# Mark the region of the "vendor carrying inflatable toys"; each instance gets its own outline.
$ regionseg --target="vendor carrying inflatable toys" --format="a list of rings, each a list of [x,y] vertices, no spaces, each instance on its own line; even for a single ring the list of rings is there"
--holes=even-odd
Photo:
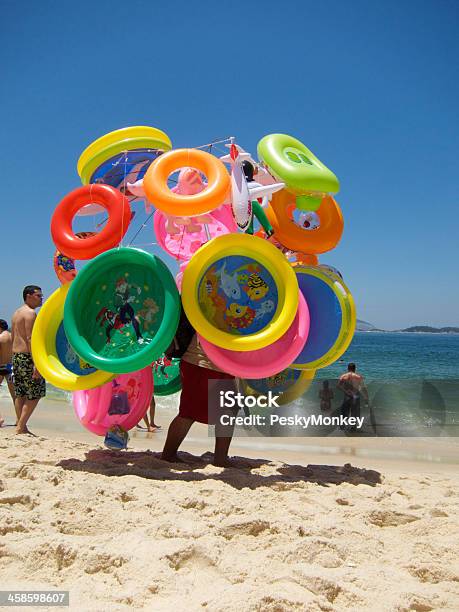
[[[220,466],[228,465],[228,452],[232,437],[232,428],[224,427],[223,433],[216,420],[216,406],[208,406],[208,388],[212,381],[226,381],[231,388],[234,384],[234,377],[218,369],[208,358],[200,345],[195,331],[188,320],[182,306],[178,329],[171,346],[167,349],[166,354],[169,358],[181,358],[180,368],[182,383],[182,391],[180,399],[179,412],[170,424],[162,454],[162,459],[173,462],[178,460],[177,453],[191,426],[195,421],[207,424],[216,424],[216,433],[214,459],[214,464]]]

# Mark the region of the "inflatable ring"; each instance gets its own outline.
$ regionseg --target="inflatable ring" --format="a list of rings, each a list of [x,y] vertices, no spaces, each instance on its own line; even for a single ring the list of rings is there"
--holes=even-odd
[[[356,323],[356,312],[353,298],[349,290],[341,278],[334,274],[330,274],[319,268],[304,266],[297,266],[295,270],[300,288],[308,304],[310,313],[310,329],[308,338],[302,351],[291,367],[297,369],[316,369],[323,368],[333,363],[346,351],[354,335]]]
[[[77,271],[75,267],[75,261],[57,250],[56,250],[54,255],[53,262],[55,272],[57,277],[61,284],[65,284],[71,282],[76,277]],[[84,239],[95,235],[95,232],[79,232],[75,235],[80,239]]]
[[[195,149],[178,149],[169,152],[156,159],[149,167],[144,178],[143,185],[147,198],[159,209],[171,215],[188,217],[202,214],[219,207],[224,201],[230,188],[230,177],[223,163],[217,158],[209,153]],[[191,167],[197,169],[205,175],[207,180],[207,186],[200,192],[190,195],[175,193],[168,187],[168,180],[170,175],[183,167]]]
[[[280,395],[276,402],[280,405],[288,404],[302,396],[307,390],[311,384],[315,376],[315,370],[300,370],[288,368],[272,376],[259,379],[240,379],[244,395],[267,395],[270,390],[275,395]]]
[[[86,363],[80,361],[70,346],[63,330],[63,321],[64,305],[70,284],[66,284],[59,288],[48,298],[39,312],[33,328],[31,345],[34,362],[41,375],[55,386],[68,391],[73,391],[97,387],[107,382],[113,378],[114,374],[92,368]]]
[[[295,208],[295,198],[284,189],[273,194],[272,200],[266,210],[267,217],[274,229],[274,236],[284,246],[294,251],[315,255],[326,252],[336,247],[342,236],[344,223],[342,214],[339,206],[332,196],[325,196],[322,200],[317,212],[320,219],[320,226],[313,230],[304,230],[293,221],[293,212]]]
[[[271,376],[289,366],[298,357],[306,342],[309,330],[309,313],[306,301],[300,291],[298,309],[294,321],[287,331],[275,342],[258,350],[241,352],[234,351],[219,347],[199,336],[199,340],[203,349],[211,361],[220,369],[236,377],[242,377],[261,378]]]
[[[169,137],[163,131],[156,128],[145,126],[134,126],[113,131],[99,138],[93,142],[84,150],[79,159],[77,165],[77,170],[83,184],[88,184],[91,180],[93,175],[100,165],[118,155],[127,151],[157,149],[164,151],[168,151],[173,147]]]
[[[51,234],[57,249],[73,259],[90,259],[119,244],[128,229],[131,218],[131,209],[127,198],[119,190],[107,185],[89,185],[75,189],[64,197],[55,209],[51,222]],[[79,209],[92,202],[97,203],[108,211],[108,220],[102,231],[90,237],[81,239],[73,232],[72,225],[73,218]]]
[[[182,387],[181,383],[180,364],[180,359],[176,358],[169,360],[164,357],[156,360],[153,366],[154,394],[157,396],[167,396],[179,392]]]
[[[244,234],[228,234],[214,239],[202,246],[189,262],[183,273],[182,290],[182,303],[188,318],[193,326],[200,335],[217,346],[235,351],[250,351],[262,348],[278,340],[291,326],[298,308],[298,285],[294,271],[281,252],[268,242],[257,237]]]
[[[171,343],[178,325],[180,309],[178,293],[173,276],[165,264],[157,257],[141,250],[125,247],[105,252],[90,262],[80,271],[70,287],[64,310],[64,326],[68,339],[76,353],[86,361],[105,371],[117,373],[133,372],[144,368],[160,356]]]
[[[339,182],[336,176],[300,141],[293,137],[285,134],[270,134],[260,140],[257,147],[258,157],[269,169],[276,178],[285,183],[288,190],[297,195],[307,195],[303,200],[301,208],[308,210],[316,210],[320,203],[320,194],[339,192]]]
[[[75,412],[78,419],[85,428],[97,435],[105,435],[110,428],[116,425],[120,426],[126,431],[133,428],[145,415],[150,403],[153,391],[153,380],[151,367],[147,367],[139,371],[118,376],[113,380],[95,389],[73,392],[73,403]]]
[[[155,235],[159,246],[172,257],[179,260],[188,261],[198,249],[212,238],[229,233],[236,233],[237,229],[229,205],[224,205],[210,213],[196,217],[171,217],[160,211],[155,211],[153,222]]]

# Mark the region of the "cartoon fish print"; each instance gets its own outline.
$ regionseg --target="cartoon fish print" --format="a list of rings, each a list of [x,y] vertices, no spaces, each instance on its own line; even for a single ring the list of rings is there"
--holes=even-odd
[[[240,304],[235,303],[231,303],[227,309],[225,313],[225,318],[230,327],[234,329],[243,329],[249,327],[253,321],[255,316],[255,311],[248,306],[244,306]]]
[[[70,344],[68,344],[66,353],[65,357],[66,361],[68,364],[72,364],[76,362],[77,358],[77,356]]]
[[[93,367],[88,363],[80,358],[79,361],[79,365],[80,369],[84,370],[93,369]]]
[[[226,262],[225,262],[219,272],[222,289],[226,296],[235,300],[239,300],[241,296],[241,289],[235,277],[230,275],[226,273]]]
[[[244,288],[249,298],[255,301],[260,299],[264,297],[269,290],[267,283],[262,279],[260,275],[254,272],[248,277],[247,284]]]

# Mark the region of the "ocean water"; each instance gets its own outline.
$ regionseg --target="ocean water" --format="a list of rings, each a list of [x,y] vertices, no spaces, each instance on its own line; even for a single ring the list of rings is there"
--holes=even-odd
[[[317,371],[315,379],[309,390],[289,406],[289,410],[317,411],[319,393],[324,379],[328,379],[335,395],[332,410],[338,414],[342,398],[341,392],[336,390],[336,379],[346,371],[348,362],[356,362],[358,371],[364,375],[370,395],[371,413],[365,416],[368,423],[374,422],[366,435],[440,435],[459,436],[459,335],[444,334],[357,332],[348,350],[338,361],[326,368]],[[169,396],[157,398],[157,407],[172,416],[178,409],[179,393]],[[58,389],[48,384],[47,398],[71,402],[71,393]],[[337,435],[330,431],[316,431],[313,427],[308,435]],[[9,396],[4,382],[0,387],[0,397]],[[273,432],[267,435],[277,435]]]
[[[459,379],[459,334],[392,333],[380,332],[356,332],[352,342],[345,354],[334,364],[317,372],[317,376],[321,378],[336,378],[346,370],[347,363],[352,362],[357,363],[357,369],[368,379]]]

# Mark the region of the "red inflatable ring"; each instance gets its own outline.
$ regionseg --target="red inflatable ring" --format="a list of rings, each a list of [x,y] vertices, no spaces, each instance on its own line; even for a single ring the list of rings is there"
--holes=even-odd
[[[128,199],[118,190],[111,186],[103,184],[91,184],[76,189],[65,196],[55,209],[51,223],[51,234],[57,249],[73,259],[90,259],[118,245],[128,229],[131,217],[131,211]],[[83,207],[91,203],[95,203],[105,208],[108,214],[108,220],[102,231],[90,237],[82,239],[75,234],[72,228],[72,221],[77,212]]]

